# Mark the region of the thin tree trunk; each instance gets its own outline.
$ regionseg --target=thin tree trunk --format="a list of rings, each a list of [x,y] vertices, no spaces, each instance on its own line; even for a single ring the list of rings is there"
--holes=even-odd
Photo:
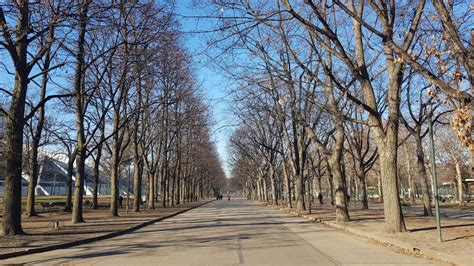
[[[368,199],[367,192],[366,179],[365,172],[362,164],[361,166],[360,162],[356,168],[356,172],[357,178],[359,182],[359,190],[358,190],[361,202],[361,209],[368,209]]]
[[[422,198],[424,209],[424,215],[427,216],[433,216],[433,214],[431,206],[431,197],[429,191],[429,187],[428,180],[425,163],[425,157],[422,145],[421,137],[415,137],[416,141],[417,166],[420,183],[422,192]]]
[[[80,223],[84,222],[82,209],[85,173],[86,143],[84,129],[84,114],[85,110],[84,101],[84,86],[83,82],[84,70],[84,63],[85,59],[84,51],[88,9],[90,2],[87,0],[83,0],[80,6],[79,15],[79,19],[80,27],[78,39],[78,51],[76,55],[76,70],[74,82],[74,88],[76,104],[76,112],[75,110],[76,120],[77,146],[76,160],[76,170],[74,190],[74,200],[72,217],[71,219],[72,223]]]
[[[464,196],[464,192],[462,178],[460,162],[459,160],[455,160],[456,177],[457,185],[458,197],[459,205],[460,207],[465,206]]]
[[[141,168],[140,164],[140,160],[136,156],[134,159],[134,175],[133,177],[134,191],[133,212],[139,212],[140,210],[141,196],[140,190],[142,181],[140,168]]]
[[[119,187],[119,167],[120,161],[119,156],[120,150],[120,146],[118,138],[118,132],[115,132],[113,139],[112,159],[111,174],[111,189],[110,212],[110,216],[114,217],[118,217],[118,207]],[[117,121],[114,123],[118,125],[118,118],[116,116],[115,120]],[[117,126],[113,128],[118,128]]]
[[[71,212],[72,210],[72,179],[74,168],[74,162],[76,158],[76,153],[77,153],[76,149],[73,153],[69,154],[68,159],[67,165],[66,184],[66,199],[64,212]]]
[[[101,128],[101,135],[97,149],[97,152],[96,157],[94,161],[94,176],[93,197],[93,209],[97,209],[98,207],[98,201],[99,187],[100,167],[100,162],[102,155],[102,143],[104,142],[105,138],[105,128],[103,125]]]
[[[36,127],[36,129],[33,136],[33,140],[31,150],[31,172],[29,185],[28,190],[27,204],[26,211],[26,215],[30,217],[32,216],[36,216],[37,214],[35,210],[35,200],[36,188],[38,180],[39,175],[38,150],[44,126],[45,118],[45,107],[43,104],[38,111],[39,113],[38,121]],[[45,56],[43,67],[42,81],[41,88],[41,92],[40,101],[43,101],[46,97],[46,90],[49,77],[48,72],[46,72],[50,69],[51,55],[49,48]],[[50,37],[53,38],[53,33],[51,30]]]
[[[408,152],[407,147],[405,144],[404,150],[406,158],[407,168],[408,179],[409,191],[409,198],[412,204],[414,204],[416,200],[415,189],[415,182],[413,177],[411,173],[411,159]]]

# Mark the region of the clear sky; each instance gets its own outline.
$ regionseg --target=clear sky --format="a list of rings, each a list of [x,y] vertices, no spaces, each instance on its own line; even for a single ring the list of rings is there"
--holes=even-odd
[[[210,106],[212,126],[212,137],[215,142],[225,171],[228,178],[230,175],[230,168],[227,162],[228,158],[227,151],[228,140],[235,124],[235,119],[233,119],[229,109],[231,102],[231,98],[229,92],[232,85],[232,81],[228,79],[213,67],[205,53],[206,47],[206,40],[207,34],[197,32],[205,31],[213,28],[213,21],[206,19],[189,18],[203,14],[203,11],[198,9],[193,5],[192,0],[178,0],[176,3],[176,9],[177,17],[181,24],[184,35],[186,47],[193,57],[193,67],[197,73],[199,83],[205,93],[207,102]]]

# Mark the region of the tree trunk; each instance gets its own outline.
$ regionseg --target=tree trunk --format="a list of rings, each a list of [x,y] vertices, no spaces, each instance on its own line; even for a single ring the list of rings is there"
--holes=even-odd
[[[72,210],[72,179],[74,168],[74,163],[76,156],[76,151],[72,152],[74,153],[69,154],[68,159],[67,165],[66,182],[66,198],[65,207],[64,211],[69,212],[73,211]]]
[[[24,105],[18,98],[23,98],[27,95],[18,95],[22,89],[20,87],[25,86],[24,90],[26,90],[26,82],[16,74],[15,88],[14,92],[18,92],[16,97],[12,100],[12,105],[7,120],[5,155],[6,164],[5,175],[4,202],[4,206],[2,222],[3,228],[3,235],[19,235],[24,233],[21,224],[21,201],[22,179],[22,160],[23,138],[23,127]]]
[[[299,175],[295,176],[295,190],[296,204],[296,208],[297,212],[303,212],[305,209],[304,202],[304,198],[303,191],[304,191],[303,187],[304,185],[303,178],[302,174],[297,174]]]
[[[83,195],[85,174],[86,144],[84,129],[84,115],[85,109],[84,96],[84,86],[83,81],[85,56],[84,51],[88,9],[90,2],[86,0],[83,0],[79,9],[79,25],[80,29],[77,43],[78,43],[76,58],[76,71],[74,79],[74,87],[76,108],[75,112],[76,120],[77,148],[76,159],[76,168],[73,211],[71,219],[72,223],[80,223],[84,222],[82,210]]]
[[[31,150],[31,172],[29,185],[28,190],[27,204],[26,211],[26,215],[30,217],[37,215],[35,209],[35,200],[36,188],[38,181],[39,173],[38,154],[38,150],[44,126],[45,118],[45,107],[43,104],[38,111],[39,115],[38,120],[35,131],[33,136],[33,140]],[[46,97],[46,90],[49,76],[47,71],[50,69],[51,56],[49,48],[46,53],[44,61],[43,68],[44,73],[42,75],[41,92],[40,101],[44,101]],[[53,32],[50,37],[52,38]]]
[[[272,175],[274,174],[272,174],[270,182],[271,182],[272,196],[272,205],[278,205],[277,194],[277,186],[275,181],[275,177]]]
[[[413,177],[411,173],[411,161],[407,148],[406,144],[404,148],[406,158],[407,168],[408,179],[409,191],[409,198],[411,203],[414,204],[416,200],[415,189],[415,182]]]
[[[356,168],[356,173],[359,183],[359,192],[361,203],[361,209],[368,209],[368,199],[367,192],[366,179],[365,172],[363,168],[363,165],[359,164],[358,165]]]
[[[464,192],[462,178],[460,162],[459,160],[455,160],[456,177],[458,196],[459,205],[460,207],[465,206],[464,197]]]
[[[36,188],[38,180],[39,173],[38,154],[39,139],[34,138],[33,141],[30,154],[31,158],[31,168],[30,178],[28,186],[27,205],[25,214],[29,217],[37,216],[37,214],[35,210],[35,200]]]
[[[110,216],[114,217],[118,217],[118,208],[119,186],[119,170],[120,158],[119,160],[120,147],[118,137],[118,132],[115,132],[113,139],[112,159],[111,172],[111,188],[110,211]],[[117,126],[113,128],[118,128]]]
[[[347,203],[346,192],[343,180],[342,175],[340,160],[338,160],[337,156],[330,156],[329,163],[331,170],[332,175],[335,188],[335,192],[336,214],[336,222],[346,222],[350,221],[350,219],[347,207]]]
[[[384,196],[384,201],[385,231],[391,233],[402,232],[406,231],[406,229],[399,199],[399,194],[397,172],[397,156],[396,147],[397,143],[395,141],[392,145],[383,147],[383,149],[379,148],[380,154],[381,178]]]
[[[148,186],[148,208],[151,209],[155,209],[155,201],[154,197],[155,191],[155,173],[147,172]]]
[[[83,214],[83,205],[82,207],[84,190],[85,170],[84,172],[85,166],[85,150],[84,145],[83,138],[78,138],[78,148],[76,158],[76,172],[75,179],[76,177],[74,188],[74,200],[72,217],[71,221],[73,224],[80,223],[84,223]]]
[[[263,183],[263,190],[264,196],[264,200],[267,204],[269,202],[268,197],[268,193],[267,178],[264,178],[262,179]]]
[[[133,211],[135,212],[139,212],[140,210],[141,196],[140,190],[142,182],[140,167],[140,160],[136,157],[135,156],[134,163],[134,174],[133,178],[134,190],[134,194]]]
[[[329,189],[330,203],[333,207],[335,203],[334,190],[333,179],[331,171],[329,169],[328,180]]]
[[[4,203],[2,223],[3,226],[2,231],[4,236],[9,235],[19,235],[24,233],[21,224],[21,206],[22,172],[23,140],[25,104],[29,80],[28,78],[29,72],[27,60],[28,56],[28,38],[24,37],[17,40],[15,46],[10,48],[12,53],[15,53],[16,60],[14,60],[15,70],[15,81],[11,103],[6,120],[6,136],[5,155],[6,167],[5,172]],[[17,22],[17,36],[27,36],[30,30],[29,19],[29,1],[17,1],[19,11]],[[3,32],[4,38],[7,33]]]
[[[415,137],[416,141],[417,164],[418,171],[420,183],[422,191],[422,197],[424,209],[424,215],[427,216],[433,216],[433,214],[431,206],[431,197],[429,191],[429,187],[428,180],[425,163],[425,157],[422,145],[421,137]]]
[[[292,208],[291,193],[291,189],[290,178],[287,171],[288,170],[287,167],[286,160],[284,157],[282,162],[283,166],[283,169],[282,169],[284,177],[284,181],[286,196],[285,195],[286,199],[287,206],[288,208]]]
[[[94,163],[94,176],[93,197],[93,209],[97,209],[98,207],[99,182],[100,172],[100,161],[102,157],[102,147],[105,140],[105,122],[100,122],[102,123],[101,128],[101,134],[97,148],[97,152],[96,157]]]

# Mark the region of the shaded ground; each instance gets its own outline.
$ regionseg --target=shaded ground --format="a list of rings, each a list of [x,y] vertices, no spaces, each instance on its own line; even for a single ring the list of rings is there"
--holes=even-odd
[[[4,265],[11,263],[85,265],[169,265],[235,265],[239,264],[260,265],[304,265],[393,264],[415,265],[439,263],[414,256],[398,253],[383,246],[377,245],[365,239],[348,234],[324,225],[310,222],[300,217],[290,217],[278,211],[242,199],[233,199],[229,201],[216,201],[163,221],[120,236],[66,249],[62,249],[1,261]]]
[[[199,204],[201,203],[190,203],[172,207],[165,208],[159,207],[153,210],[143,210],[137,214],[130,211],[127,215],[124,208],[119,210],[119,217],[111,218],[109,215],[109,207],[102,207],[96,210],[86,207],[84,210],[84,218],[86,222],[81,224],[71,224],[71,213],[62,211],[63,207],[59,208],[43,210],[47,212],[40,212],[40,216],[34,217],[22,217],[22,223],[24,230],[27,234],[23,236],[4,236],[0,237],[0,254],[2,254],[51,245],[75,241],[98,236],[117,231],[127,229],[153,219],[166,216]],[[59,225],[59,229],[55,229],[55,223]]]
[[[444,242],[441,243],[437,242],[437,234],[435,217],[428,217],[422,216],[422,208],[419,206],[403,206],[406,226],[409,232],[396,234],[388,234],[384,232],[384,218],[380,203],[376,203],[368,206],[375,209],[363,210],[351,208],[349,210],[351,221],[343,226],[357,229],[372,234],[380,235],[385,238],[391,238],[417,247],[421,250],[428,248],[437,251],[461,258],[467,261],[472,260],[472,253],[474,249],[474,211],[471,211],[469,205],[463,209],[456,208],[453,206],[446,206],[442,207],[441,215],[442,235]],[[335,222],[335,210],[334,206],[318,206],[313,206],[311,217],[326,221]],[[288,213],[296,210],[284,208]],[[355,206],[353,202],[351,206]]]

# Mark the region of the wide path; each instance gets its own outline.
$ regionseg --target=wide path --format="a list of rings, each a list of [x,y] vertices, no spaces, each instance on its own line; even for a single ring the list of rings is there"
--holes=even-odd
[[[216,201],[172,218],[149,226],[129,234],[77,247],[10,259],[0,262],[1,264],[20,263],[46,264],[127,265],[167,265],[171,264],[200,265],[248,264],[253,265],[294,265],[385,264],[433,264],[433,262],[424,259],[398,253],[382,246],[376,245],[365,240],[322,225],[308,222],[301,218],[287,216],[278,211],[240,199],[233,199],[229,201]]]

